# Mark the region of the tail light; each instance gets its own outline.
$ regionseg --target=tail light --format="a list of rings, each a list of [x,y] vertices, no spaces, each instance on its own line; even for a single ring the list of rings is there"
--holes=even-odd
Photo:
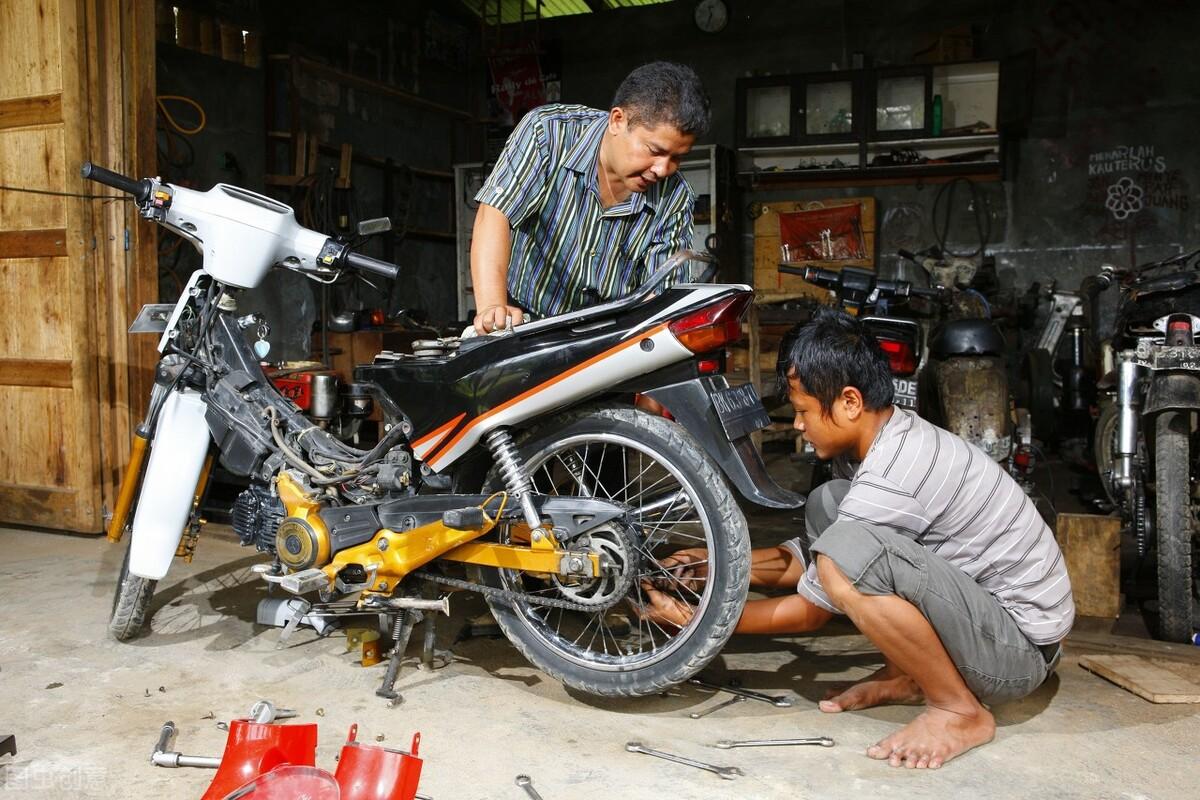
[[[668,328],[678,341],[694,353],[705,353],[738,341],[741,337],[741,318],[752,297],[750,293],[742,293],[693,312],[670,323]]]
[[[1193,343],[1192,324],[1190,316],[1177,316],[1169,319],[1167,324],[1166,333],[1166,344],[1169,346],[1189,346]]]
[[[916,354],[912,345],[908,341],[885,339],[881,339],[878,344],[888,360],[890,370],[894,375],[907,376],[916,372],[917,366]]]

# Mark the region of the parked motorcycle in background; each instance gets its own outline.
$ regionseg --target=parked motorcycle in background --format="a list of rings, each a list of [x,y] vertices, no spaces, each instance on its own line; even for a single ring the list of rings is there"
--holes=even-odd
[[[1106,265],[1096,277],[1097,290],[1119,282],[1121,292],[1112,339],[1104,345],[1102,359],[1110,368],[1100,385],[1109,392],[1097,425],[1095,440],[1096,460],[1107,490],[1120,508],[1126,528],[1136,539],[1139,558],[1155,549],[1157,573],[1158,637],[1172,641],[1189,641],[1200,619],[1195,608],[1200,589],[1196,540],[1197,414],[1200,410],[1200,347],[1195,344],[1200,326],[1200,254],[1199,250],[1125,271]]]
[[[839,271],[782,263],[778,268],[832,292],[840,308],[861,318],[887,356],[893,377],[896,405],[916,410],[921,416],[971,442],[996,461],[1002,461],[1010,455],[1012,439],[1008,382],[1004,358],[1004,338],[990,319],[986,301],[977,293],[960,290],[975,275],[972,263],[963,259],[941,259],[927,251],[920,255],[900,251],[900,256],[923,268],[934,288],[922,287],[911,281],[881,279],[870,271],[846,266]],[[796,327],[782,338],[778,366],[782,367],[800,326]],[[925,303],[925,309],[913,308],[911,299]],[[897,310],[904,309],[909,313],[901,317]]]

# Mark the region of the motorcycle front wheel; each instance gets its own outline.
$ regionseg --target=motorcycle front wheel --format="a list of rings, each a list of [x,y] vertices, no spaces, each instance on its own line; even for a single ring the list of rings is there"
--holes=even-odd
[[[108,627],[109,632],[117,641],[127,641],[137,637],[141,631],[146,620],[146,615],[156,587],[157,581],[131,574],[129,569],[132,532],[127,529],[124,534],[125,544],[125,553],[114,596],[110,620]]]
[[[1188,412],[1167,411],[1159,414],[1156,420],[1155,465],[1155,489],[1159,623],[1159,635],[1161,639],[1178,642],[1189,642],[1194,630],[1193,605],[1193,519],[1191,501],[1191,476],[1189,451],[1190,421]]]
[[[530,662],[574,689],[600,696],[636,696],[657,693],[696,674],[721,651],[740,617],[748,591],[749,541],[747,523],[722,472],[679,424],[630,407],[604,406],[571,412],[542,424],[520,443],[520,451],[535,492],[548,495],[594,497],[629,507],[629,524],[589,532],[586,543],[567,543],[574,547],[587,546],[621,568],[622,574],[572,584],[555,577],[502,569],[481,569],[483,582],[516,594],[563,599],[591,607],[585,610],[548,607],[516,599],[488,597],[493,616],[510,641]],[[644,588],[652,584],[669,597],[694,607],[694,615],[683,628],[646,619],[636,611],[649,605]],[[693,582],[674,581],[660,562],[674,551],[695,548],[706,549],[708,575]]]

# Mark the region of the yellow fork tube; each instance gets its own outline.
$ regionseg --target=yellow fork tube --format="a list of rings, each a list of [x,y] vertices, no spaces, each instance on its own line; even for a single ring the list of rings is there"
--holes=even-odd
[[[113,543],[120,542],[139,482],[140,473],[148,449],[149,441],[147,437],[136,434],[133,438],[130,459],[122,480],[113,514],[107,532],[107,539]]]

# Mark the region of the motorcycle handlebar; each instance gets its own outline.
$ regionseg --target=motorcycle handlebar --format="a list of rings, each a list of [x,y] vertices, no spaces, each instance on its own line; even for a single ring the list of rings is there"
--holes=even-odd
[[[152,182],[146,179],[138,180],[114,172],[87,161],[81,167],[80,173],[82,177],[102,184],[132,195],[138,203],[144,203],[149,197],[152,190]]]
[[[392,280],[396,279],[400,268],[396,265],[348,250],[345,260],[346,266],[362,271],[371,273]]]

